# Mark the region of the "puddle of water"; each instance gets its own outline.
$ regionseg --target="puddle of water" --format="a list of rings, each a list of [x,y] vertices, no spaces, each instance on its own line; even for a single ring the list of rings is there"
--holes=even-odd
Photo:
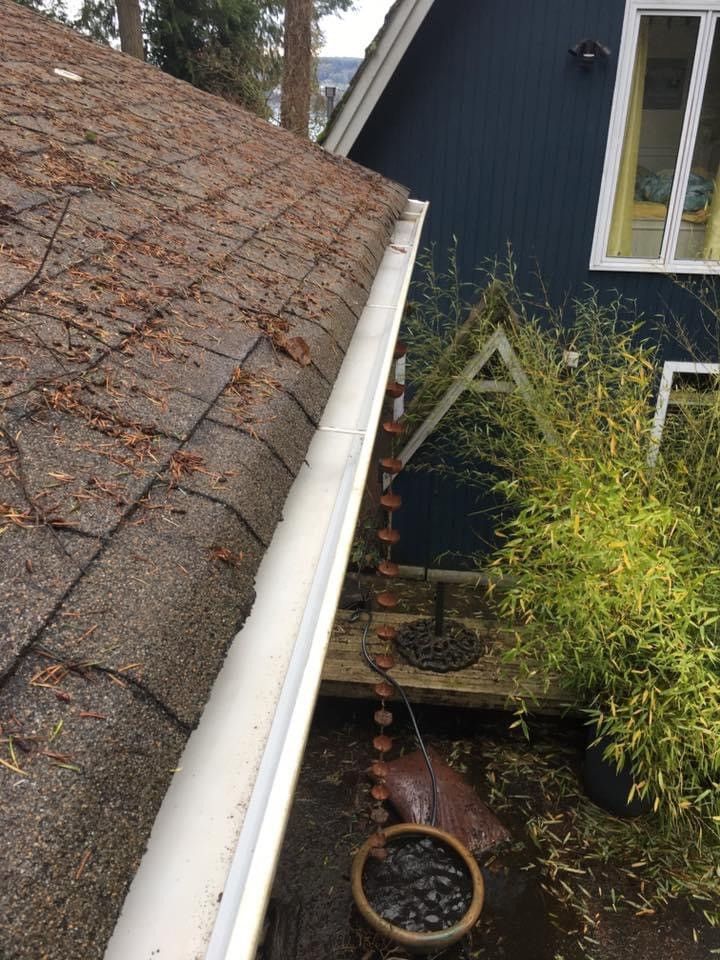
[[[528,871],[525,856],[508,852],[498,855],[492,863],[482,869],[485,886],[485,901],[476,938],[484,948],[480,956],[501,960],[549,960],[557,956],[557,932],[549,917],[549,905],[540,886],[539,879],[534,871]]]

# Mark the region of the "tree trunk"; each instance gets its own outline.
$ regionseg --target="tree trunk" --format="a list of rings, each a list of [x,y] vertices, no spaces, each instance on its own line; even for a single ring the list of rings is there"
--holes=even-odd
[[[285,11],[284,40],[284,58],[281,103],[281,125],[304,138],[308,138],[312,72],[312,30],[314,10],[313,0],[287,0]]]
[[[121,51],[141,60],[145,60],[142,30],[142,24],[139,0],[114,0],[117,12],[121,47]]]

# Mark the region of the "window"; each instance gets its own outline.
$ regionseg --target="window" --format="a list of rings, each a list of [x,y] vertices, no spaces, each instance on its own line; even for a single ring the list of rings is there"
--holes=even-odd
[[[654,3],[630,0],[627,3],[591,263],[593,269],[660,271],[683,273],[720,273],[720,0],[692,3],[688,0],[658,0]]]

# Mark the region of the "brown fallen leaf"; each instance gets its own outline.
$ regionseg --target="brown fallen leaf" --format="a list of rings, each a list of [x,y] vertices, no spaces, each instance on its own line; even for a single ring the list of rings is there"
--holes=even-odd
[[[244,558],[243,552],[235,553],[225,547],[215,546],[209,551],[212,559],[223,562],[231,566],[240,567]]]
[[[311,352],[308,343],[301,337],[287,337],[282,334],[277,334],[275,338],[276,346],[281,350],[286,353],[294,360],[302,366],[308,366],[311,362]]]

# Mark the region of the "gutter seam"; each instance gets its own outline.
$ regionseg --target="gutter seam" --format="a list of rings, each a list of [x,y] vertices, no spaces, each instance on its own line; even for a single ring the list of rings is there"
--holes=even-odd
[[[385,331],[383,348],[376,353],[359,419],[368,425],[364,430],[337,427],[348,434],[349,448],[340,486],[336,496],[318,564],[307,601],[268,741],[228,877],[205,960],[252,960],[258,944],[264,912],[297,779],[319,685],[322,665],[328,644],[384,398],[384,388],[392,365],[392,356],[404,308],[427,206],[413,215],[408,204],[403,218],[416,220],[412,240],[403,253],[404,278],[391,306],[374,308],[393,313],[393,320]],[[397,255],[397,245],[391,237],[383,261]],[[359,476],[362,480],[355,504],[351,499]],[[372,290],[364,313],[374,309]],[[285,700],[290,700],[288,717],[284,716]],[[315,676],[310,670],[314,653]],[[324,637],[320,651],[317,638]],[[285,783],[279,788],[283,770]]]

